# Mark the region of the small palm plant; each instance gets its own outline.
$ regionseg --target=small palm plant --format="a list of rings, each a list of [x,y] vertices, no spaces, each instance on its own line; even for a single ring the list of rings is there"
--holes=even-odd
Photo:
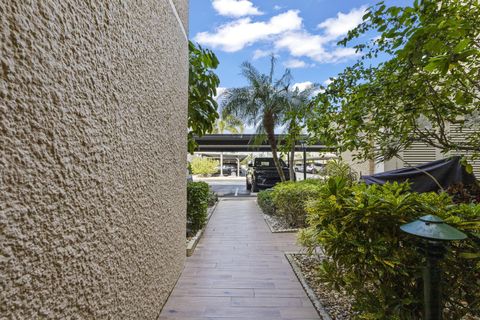
[[[229,89],[223,94],[222,111],[223,115],[232,115],[243,120],[246,125],[255,126],[257,135],[261,137],[266,137],[271,148],[272,156],[279,175],[282,181],[286,180],[278,157],[277,148],[277,143],[274,132],[275,128],[283,122],[283,116],[288,104],[288,93],[291,80],[291,72],[287,69],[284,73],[278,80],[274,80],[275,63],[275,59],[272,55],[270,71],[268,75],[260,73],[255,67],[248,62],[244,62],[241,66],[241,73],[247,80],[250,85],[240,88],[235,88]]]

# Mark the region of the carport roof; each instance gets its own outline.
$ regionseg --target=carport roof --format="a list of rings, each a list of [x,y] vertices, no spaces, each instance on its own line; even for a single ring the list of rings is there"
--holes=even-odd
[[[230,153],[211,152],[207,152],[197,151],[194,153],[197,155],[214,158],[219,158],[221,154],[221,157],[222,155],[224,161],[227,160],[237,160],[237,159],[241,161],[245,159],[247,156],[247,154],[242,154],[234,153],[236,154]]]
[[[198,145],[196,151],[199,152],[205,151],[214,152],[267,152],[271,151],[269,144],[266,140],[259,144],[253,144],[255,138],[255,134],[211,134],[195,139]],[[306,145],[306,152],[316,152],[329,150],[325,145],[318,143],[314,144]],[[281,145],[285,143],[284,139],[285,135],[275,135],[279,145]],[[299,143],[295,148],[298,151],[304,151]],[[307,139],[306,135],[300,138]]]

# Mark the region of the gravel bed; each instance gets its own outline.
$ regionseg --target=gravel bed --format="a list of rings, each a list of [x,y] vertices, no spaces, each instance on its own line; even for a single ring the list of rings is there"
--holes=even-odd
[[[273,230],[279,232],[294,232],[298,231],[298,228],[293,228],[281,217],[273,216],[265,214],[262,215],[264,215],[264,219],[267,220]]]
[[[334,290],[329,288],[318,279],[316,269],[318,265],[320,257],[312,256],[305,254],[293,254],[292,256],[301,271],[309,286],[314,292],[317,298],[333,320],[344,320],[351,319],[354,314],[351,304],[353,299],[344,293],[340,293]]]

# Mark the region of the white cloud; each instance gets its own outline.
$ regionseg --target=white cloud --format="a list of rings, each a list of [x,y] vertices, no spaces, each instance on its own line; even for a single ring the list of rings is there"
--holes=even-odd
[[[292,32],[285,34],[279,39],[275,43],[276,49],[287,49],[292,56],[299,57],[306,56],[311,58],[315,60],[321,60],[319,56],[326,54],[324,47],[326,43],[325,39],[318,35],[313,35],[304,31],[299,32]]]
[[[335,39],[342,36],[347,35],[348,31],[353,29],[357,26],[363,21],[362,16],[366,13],[367,7],[363,5],[362,7],[353,9],[347,13],[338,12],[336,17],[327,19],[318,25],[318,28],[323,29],[325,33],[325,37],[331,39]]]
[[[273,53],[271,51],[267,51],[258,49],[256,51],[255,49],[253,56],[253,60],[256,60],[265,57],[269,56]]]
[[[313,83],[309,81],[304,81],[306,82],[295,83],[292,87],[294,90],[297,89],[300,91],[303,91],[313,86]]]
[[[315,61],[322,63],[337,62],[342,61],[357,54],[353,48],[337,47],[336,42],[340,37],[346,35],[348,31],[354,28],[361,22],[366,10],[365,6],[359,8],[355,8],[346,14],[339,12],[336,17],[327,19],[317,26],[323,31],[321,34],[312,34],[303,29],[299,31],[297,30],[286,32],[276,40],[274,44],[277,50],[287,50],[293,57],[307,57]]]
[[[259,15],[263,14],[258,8],[253,6],[252,2],[248,0],[213,0],[212,4],[214,8],[219,14],[224,16],[239,17],[251,15]]]
[[[302,32],[294,32],[288,33],[278,39],[274,44],[277,50],[281,50],[283,49],[288,50],[291,55],[295,57],[307,57],[313,60],[321,63],[332,62],[337,62],[356,55],[354,48],[337,48],[330,50],[327,48],[332,45],[326,38],[319,35],[313,35],[304,31]]]
[[[296,59],[291,59],[286,61],[282,64],[286,67],[291,69],[300,68],[304,68],[312,66],[313,65],[309,64],[302,60]]]
[[[275,9],[273,10],[280,10],[284,7],[277,5],[276,4],[273,8]]]
[[[335,78],[335,77],[331,78],[330,78],[324,81],[323,84],[325,86],[327,86],[332,83]]]
[[[285,64],[288,68],[299,68],[313,66],[304,60],[304,57],[319,63],[331,63],[340,62],[357,55],[354,48],[337,47],[336,43],[338,39],[362,22],[366,7],[355,8],[347,13],[340,12],[334,17],[325,20],[318,25],[319,30],[317,34],[310,33],[304,27],[298,10],[290,10],[272,17],[265,21],[254,21],[249,17],[240,18],[219,26],[214,32],[200,32],[193,39],[201,44],[228,52],[235,52],[260,41],[266,41],[272,44],[273,50],[256,50],[253,54],[253,60],[258,59],[283,50],[287,51],[291,57]],[[218,2],[227,0],[214,0]]]
[[[238,51],[249,45],[259,41],[265,40],[273,36],[282,34],[286,32],[300,29],[302,25],[302,19],[299,15],[299,11],[295,10],[289,10],[287,12],[274,16],[267,22],[254,22],[249,18],[245,18],[239,19],[221,26],[213,33],[205,32],[198,33],[195,37],[195,41],[201,44],[210,46],[214,48],[219,48],[227,52],[233,52]]]
[[[310,88],[314,85],[313,83],[309,81],[304,81],[306,82],[295,83],[292,87],[293,91],[294,90],[298,89],[299,91],[303,91]],[[311,97],[313,97],[319,94],[319,93],[323,93],[325,91],[322,89],[316,89],[311,92]]]

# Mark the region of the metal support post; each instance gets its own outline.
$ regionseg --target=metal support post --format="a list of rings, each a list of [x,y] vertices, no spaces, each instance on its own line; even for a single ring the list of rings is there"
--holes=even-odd
[[[425,320],[443,320],[442,311],[442,299],[441,276],[441,271],[438,262],[443,258],[445,251],[445,247],[440,243],[430,243],[426,249],[427,265],[423,270],[424,290],[424,314]]]
[[[305,181],[307,179],[306,162],[306,149],[304,145],[303,148],[303,176]]]
[[[223,152],[221,152],[220,155],[220,176],[223,176]]]

